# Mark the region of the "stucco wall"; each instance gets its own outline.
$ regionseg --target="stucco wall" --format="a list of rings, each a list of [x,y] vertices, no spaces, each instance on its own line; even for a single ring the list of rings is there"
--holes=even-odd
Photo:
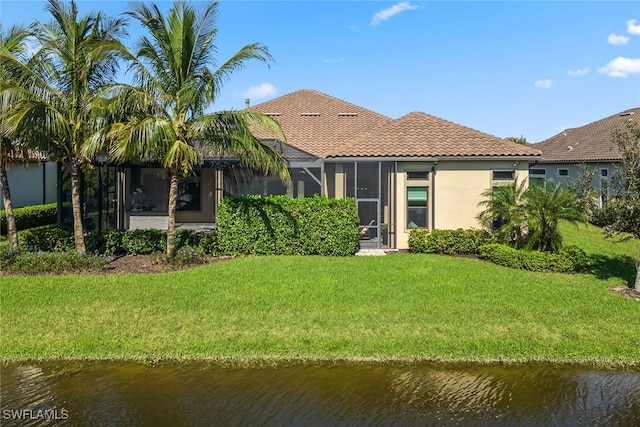
[[[25,167],[20,164],[15,164],[10,166],[7,172],[7,176],[11,193],[12,205],[14,208],[32,205],[36,205],[48,203],[52,203],[56,201],[56,164],[52,162],[44,162],[40,163],[31,163]],[[0,197],[0,209],[4,209],[4,202]]]
[[[483,200],[482,193],[493,186],[496,182],[492,181],[492,171],[515,171],[514,175],[519,182],[528,178],[528,162],[521,162],[508,161],[441,161],[437,162],[435,174],[430,173],[428,181],[424,182],[407,180],[406,171],[425,170],[431,171],[433,162],[398,162],[398,172],[397,181],[398,195],[397,199],[398,249],[408,249],[408,240],[409,230],[406,221],[406,188],[410,185],[416,185],[420,186],[425,184],[429,186],[429,201],[428,208],[429,228],[434,229],[481,228],[475,216],[483,209],[477,205]]]

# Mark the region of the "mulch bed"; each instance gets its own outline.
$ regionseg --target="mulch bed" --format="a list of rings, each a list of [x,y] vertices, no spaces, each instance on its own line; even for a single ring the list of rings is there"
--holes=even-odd
[[[102,274],[132,273],[136,274],[163,273],[174,271],[178,271],[193,268],[203,264],[188,265],[184,266],[172,265],[161,261],[159,256],[155,255],[123,255],[116,257],[108,263],[104,270],[101,270],[91,273]],[[212,264],[230,259],[233,257],[211,257],[206,264]]]
[[[614,294],[638,300],[640,301],[640,290],[634,289],[627,287],[614,287],[609,290]]]

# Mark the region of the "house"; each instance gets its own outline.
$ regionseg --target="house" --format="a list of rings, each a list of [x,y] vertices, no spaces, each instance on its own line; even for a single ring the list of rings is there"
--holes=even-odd
[[[586,171],[594,172],[593,185],[600,195],[600,205],[606,198],[607,192],[622,163],[622,156],[617,147],[611,139],[612,134],[615,130],[623,127],[630,120],[640,124],[640,108],[632,108],[577,128],[568,129],[548,139],[530,146],[542,150],[542,159],[531,164],[530,171],[530,181],[550,179],[557,183],[568,184]]]
[[[9,157],[10,161],[7,171],[7,178],[11,194],[11,200],[13,208],[50,203],[56,202],[56,193],[57,171],[55,162],[50,162],[45,154],[34,150],[29,150],[29,156],[28,160],[25,164],[21,159]],[[0,209],[4,209],[4,200],[0,197]]]
[[[412,228],[447,229],[479,227],[477,216],[483,192],[495,186],[528,179],[530,162],[541,159],[540,151],[420,112],[412,112],[396,120],[314,90],[300,90],[254,106],[247,105],[247,109],[269,115],[280,123],[286,138],[286,143],[266,133],[257,133],[258,137],[278,149],[287,158],[292,180],[286,187],[276,178],[256,176],[248,183],[232,183],[228,171],[234,167],[233,160],[206,155],[205,164],[196,176],[181,180],[176,221],[183,226],[204,227],[215,223],[217,205],[224,196],[244,194],[285,195],[298,198],[320,194],[336,198],[353,197],[357,206],[363,235],[362,247],[408,249],[408,234]],[[117,225],[122,228],[166,228],[168,177],[165,169],[130,165],[118,167],[117,195],[120,202]]]

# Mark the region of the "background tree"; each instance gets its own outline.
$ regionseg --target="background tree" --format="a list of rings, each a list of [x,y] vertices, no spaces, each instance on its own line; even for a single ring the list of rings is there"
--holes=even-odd
[[[222,154],[236,154],[246,166],[276,174],[284,181],[290,179],[285,159],[276,151],[260,142],[251,132],[258,127],[268,128],[284,139],[278,124],[268,116],[248,111],[205,112],[216,99],[223,82],[250,60],[256,60],[267,63],[271,60],[267,48],[260,44],[248,44],[217,68],[213,55],[217,50],[216,46],[218,3],[207,3],[198,11],[184,1],[175,1],[165,16],[156,4],[138,4],[127,14],[140,22],[148,34],[140,39],[133,68],[135,75],[135,85],[115,85],[103,91],[104,99],[100,107],[106,116],[123,117],[121,121],[108,127],[100,138],[96,137],[87,148],[87,153],[97,153],[108,144],[110,157],[118,161],[134,159],[141,161],[160,161],[170,173],[168,208],[167,255],[173,257],[175,249],[175,218],[179,178],[193,174],[196,167],[202,164],[202,150]]]
[[[525,145],[527,144],[527,138],[522,135],[519,137],[509,137],[506,139],[510,140],[510,141],[518,144]]]
[[[12,204],[10,188],[7,173],[7,169],[11,163],[21,162],[26,165],[30,158],[29,141],[24,138],[20,139],[18,135],[10,131],[4,118],[8,114],[9,106],[9,97],[2,96],[0,100],[0,183],[7,222],[7,234],[10,248],[17,248],[18,242],[17,227]],[[0,21],[0,54],[2,59],[0,63],[0,89],[18,77],[20,73],[18,65],[27,62],[27,53],[26,42],[30,34],[23,26],[13,26],[5,32]]]
[[[55,156],[64,163],[70,174],[74,237],[76,250],[80,253],[85,253],[80,192],[80,179],[83,167],[89,163],[89,159],[81,155],[81,149],[88,139],[104,122],[93,116],[91,106],[101,86],[114,81],[118,67],[118,59],[127,55],[127,51],[119,40],[125,33],[126,20],[112,19],[101,13],[92,13],[79,17],[76,1],[49,0],[45,8],[53,18],[49,24],[35,22],[33,29],[40,48],[29,67],[22,67],[20,81],[13,85],[6,85],[1,94],[10,98],[13,105],[6,118],[13,132],[28,133],[47,142]]]
[[[609,220],[605,228],[610,232],[624,232],[631,233],[636,239],[640,239],[640,124],[630,120],[621,128],[612,133],[612,141],[617,145],[622,156],[625,182],[625,191],[622,195],[609,199],[603,209],[609,213],[605,217]],[[640,291],[640,253],[636,261],[636,279],[633,288]]]
[[[519,184],[515,182],[510,185],[496,187],[482,194],[488,199],[479,204],[485,208],[477,217],[486,227],[496,229],[496,235],[500,241],[518,247],[535,250],[546,251],[555,251],[561,248],[562,238],[558,228],[559,221],[564,220],[575,223],[585,221],[586,217],[584,213],[580,208],[579,201],[574,192],[548,180],[544,184],[525,187],[524,182]]]

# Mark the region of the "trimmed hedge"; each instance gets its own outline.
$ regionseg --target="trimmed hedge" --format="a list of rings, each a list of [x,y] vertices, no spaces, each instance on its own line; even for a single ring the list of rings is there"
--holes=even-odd
[[[442,230],[411,229],[409,236],[409,251],[417,253],[428,253],[454,255],[457,254],[477,254],[480,246],[496,242],[495,236],[486,230],[468,229]]]
[[[162,253],[166,251],[166,233],[156,229],[147,230],[109,230],[101,232],[95,231],[85,234],[85,242],[87,253],[103,255],[126,254],[137,255],[157,253]],[[20,249],[31,252],[66,252],[75,250],[73,234],[68,231],[59,229],[54,226],[43,226],[20,232]],[[176,234],[176,248],[178,249],[189,246],[194,247],[208,255],[219,255],[216,233],[200,231],[196,232],[186,229],[177,229]]]
[[[589,264],[587,255],[583,250],[575,246],[566,246],[558,252],[546,252],[523,250],[518,250],[506,245],[494,243],[482,246],[479,249],[480,256],[496,264],[512,268],[543,272],[547,271],[565,273],[576,272],[584,270]]]
[[[264,254],[287,255],[320,255],[343,256],[353,255],[357,250],[359,242],[359,218],[353,198],[341,199],[332,199],[321,196],[315,196],[311,198],[295,199],[285,196],[243,196],[224,198],[219,206],[218,217],[218,244],[223,254],[232,255]]]
[[[42,252],[32,253],[19,249],[15,250],[0,251],[0,271],[11,273],[34,274],[41,274],[45,273],[56,274],[69,273],[73,272],[77,273],[104,268],[107,263],[107,259],[101,256],[81,255],[76,252]]]
[[[16,221],[17,230],[25,230],[45,225],[56,224],[57,207],[57,203],[50,203],[50,204],[27,206],[13,209],[14,214]],[[7,235],[7,224],[6,211],[1,209],[0,214],[0,231],[2,235]]]

